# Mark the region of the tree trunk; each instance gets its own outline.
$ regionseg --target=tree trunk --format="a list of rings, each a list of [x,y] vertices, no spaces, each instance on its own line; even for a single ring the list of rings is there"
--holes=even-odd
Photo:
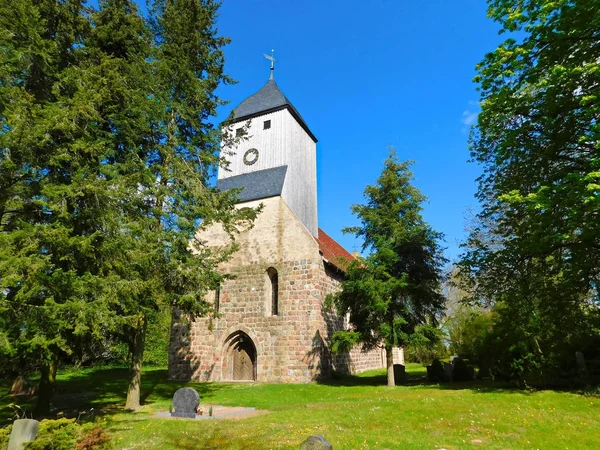
[[[388,386],[393,387],[395,386],[394,370],[393,363],[393,349],[391,346],[389,347],[386,346],[385,351],[386,349],[386,356],[387,374]]]
[[[136,410],[140,408],[141,385],[141,377],[143,357],[147,324],[147,317],[143,314],[139,319],[135,329],[132,343],[130,347],[131,357],[131,371],[130,380],[125,407],[132,410]]]
[[[55,392],[56,379],[57,365],[55,360],[51,360],[48,364],[43,366],[40,370],[40,381],[38,387],[36,406],[34,411],[36,416],[44,416],[49,414],[51,401]]]

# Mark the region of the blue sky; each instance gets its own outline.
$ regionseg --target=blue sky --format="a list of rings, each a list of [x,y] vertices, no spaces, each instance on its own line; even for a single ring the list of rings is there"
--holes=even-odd
[[[363,192],[366,185],[375,183],[392,145],[400,158],[413,160],[414,183],[428,198],[423,215],[434,229],[444,233],[447,258],[454,260],[460,252],[459,243],[464,237],[465,215],[468,209],[477,209],[475,180],[480,173],[480,167],[470,162],[467,142],[470,126],[476,121],[479,95],[473,82],[476,64],[502,41],[498,25],[487,18],[485,0],[432,0],[422,1],[388,0],[223,0],[217,27],[220,35],[233,39],[225,49],[226,73],[239,82],[235,85],[219,87],[218,94],[231,103],[221,108],[215,123],[224,120],[232,108],[261,88],[269,77],[269,63],[262,55],[275,48],[277,84],[299,111],[318,140],[317,151],[319,226],[350,251],[360,250],[361,243],[352,236],[342,234],[340,229],[358,223],[350,211],[351,204],[364,202]],[[145,1],[138,0],[143,10]]]
[[[269,62],[262,56],[273,48],[277,61],[275,77],[280,88],[299,111],[317,138],[319,225],[350,251],[360,248],[360,243],[340,230],[357,222],[350,212],[350,204],[364,202],[363,189],[380,175],[390,145],[394,146],[400,158],[414,160],[415,184],[428,198],[423,215],[433,228],[446,234],[447,256],[453,260],[459,253],[457,242],[464,237],[464,216],[467,208],[477,206],[474,196],[479,167],[469,162],[467,142],[469,126],[476,120],[478,94],[472,81],[477,63],[501,41],[497,25],[486,17],[486,3],[480,0],[429,0],[425,2],[394,0],[343,1],[337,0],[225,0],[221,8],[218,26],[220,35],[231,37],[232,43],[225,48],[226,70],[239,83],[220,88],[218,94],[232,103],[221,109],[219,119],[224,119],[232,108],[262,87],[269,77]]]

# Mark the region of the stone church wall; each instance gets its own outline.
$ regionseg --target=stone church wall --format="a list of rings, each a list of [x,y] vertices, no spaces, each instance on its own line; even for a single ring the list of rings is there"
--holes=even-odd
[[[386,354],[385,349],[378,348],[365,352],[359,346],[355,346],[349,353],[343,353],[329,356],[331,363],[330,369],[333,369],[341,373],[355,374],[370,370],[382,368],[386,367]],[[343,274],[331,264],[323,263],[322,284],[322,298],[325,299],[327,295],[332,294],[338,291],[343,278]],[[332,311],[324,311],[325,321],[329,324],[328,329],[328,338],[335,331],[345,329],[349,326],[345,319],[338,316]],[[403,363],[403,357],[398,356],[403,353],[401,349],[395,349],[394,363]]]
[[[169,370],[171,379],[215,380],[231,380],[231,368],[227,367],[225,342],[232,333],[241,330],[251,338],[257,350],[257,381],[274,382],[301,382],[311,380],[318,367],[321,342],[319,331],[322,325],[319,300],[311,289],[302,289],[310,284],[319,261],[299,260],[275,265],[279,275],[279,315],[273,316],[265,314],[265,299],[270,292],[264,283],[256,283],[265,277],[265,267],[254,265],[231,269],[230,273],[236,275],[236,279],[227,281],[221,288],[220,299],[220,318],[201,318],[185,325],[178,316],[172,330],[171,356]]]
[[[342,274],[320,256],[317,242],[279,196],[240,205],[253,207],[263,202],[264,209],[257,219],[253,228],[243,231],[238,240],[241,248],[221,269],[235,276],[220,287],[220,317],[204,317],[191,322],[179,313],[174,313],[169,362],[169,376],[173,379],[208,381],[232,380],[232,372],[229,342],[236,333],[250,339],[256,348],[256,380],[266,382],[306,382],[329,376],[331,369],[351,373],[386,366],[380,351],[364,353],[355,348],[349,355],[331,355],[327,344],[333,332],[344,327],[344,320],[325,308],[323,303],[327,294],[335,292],[339,287]],[[271,267],[277,271],[279,283],[279,315],[270,315],[271,285],[266,271]],[[224,245],[227,241],[227,234],[214,226],[202,232],[201,238],[213,245]],[[213,291],[206,299],[212,301],[216,297]]]

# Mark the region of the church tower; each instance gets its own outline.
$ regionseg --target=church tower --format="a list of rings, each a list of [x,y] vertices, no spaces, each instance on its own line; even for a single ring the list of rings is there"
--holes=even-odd
[[[242,227],[236,237],[237,251],[219,265],[219,270],[232,276],[204,298],[218,314],[189,320],[174,311],[168,376],[173,379],[228,381],[305,382],[328,376],[332,369],[352,373],[385,366],[386,357],[379,349],[366,353],[357,348],[345,354],[333,355],[328,348],[332,333],[345,327],[344,318],[337,316],[325,302],[326,296],[338,291],[348,262],[354,257],[317,226],[316,139],[299,113],[278,87],[272,75],[266,84],[234,109],[232,131],[242,130],[233,147],[221,147],[230,166],[219,169],[217,188],[223,191],[239,187],[238,207],[263,207],[251,227]],[[222,247],[231,243],[231,236],[216,222],[198,230],[196,237],[208,247]]]
[[[234,148],[224,148],[232,153],[228,158],[230,163],[227,169],[219,168],[217,187],[222,190],[237,188],[244,188],[239,195],[240,203],[279,195],[313,236],[318,238],[316,175],[316,146],[317,140],[299,113],[282,92],[274,80],[272,66],[270,79],[259,91],[247,98],[234,109],[232,129],[235,134],[241,137],[245,124],[250,121],[247,133]]]

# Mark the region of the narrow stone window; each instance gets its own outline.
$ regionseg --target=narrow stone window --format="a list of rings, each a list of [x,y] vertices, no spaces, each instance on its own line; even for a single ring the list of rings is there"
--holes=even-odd
[[[276,316],[274,315],[278,315],[279,310],[278,299],[278,275],[277,270],[272,267],[267,269],[267,275],[270,283],[270,306],[270,314]]]
[[[267,120],[265,121],[264,121],[263,125],[263,129],[266,130],[271,128],[271,120]]]
[[[236,137],[239,137],[243,135],[244,133],[244,132],[243,128],[237,128],[236,131]]]
[[[220,287],[217,287],[215,291],[214,308],[216,312],[219,312],[220,306]]]

